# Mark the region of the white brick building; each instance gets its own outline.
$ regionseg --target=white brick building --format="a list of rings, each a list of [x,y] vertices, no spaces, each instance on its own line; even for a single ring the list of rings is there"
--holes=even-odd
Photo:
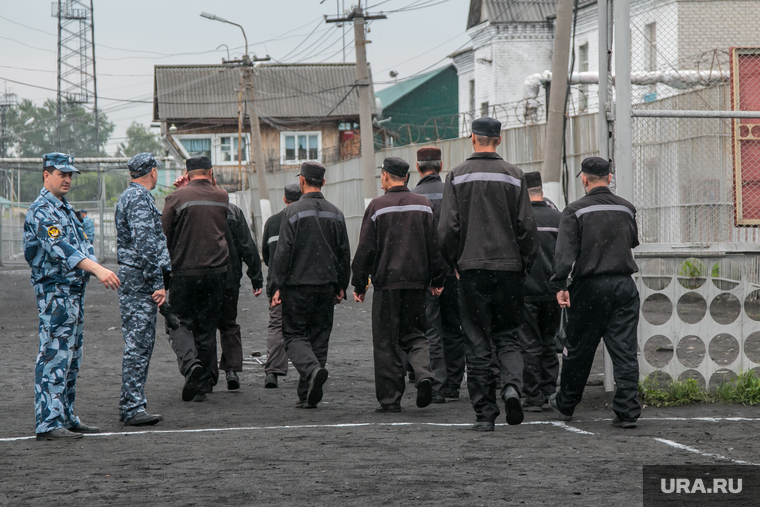
[[[540,109],[526,116],[524,87],[525,77],[551,69],[556,5],[556,0],[471,0],[467,27],[472,43],[470,47],[451,55],[458,72],[459,84],[459,112],[478,117],[485,113],[498,118],[507,126],[545,120],[545,94],[542,88],[536,98]],[[755,24],[760,17],[760,2],[739,0],[631,0],[631,71],[662,72],[678,76],[680,71],[728,72],[727,52],[730,46],[760,46],[760,32]],[[598,71],[598,21],[596,0],[580,2],[575,33],[575,72]],[[593,84],[572,86],[568,109],[570,115],[598,112],[597,86]],[[633,103],[649,102],[678,94],[679,90],[660,83],[633,87]]]

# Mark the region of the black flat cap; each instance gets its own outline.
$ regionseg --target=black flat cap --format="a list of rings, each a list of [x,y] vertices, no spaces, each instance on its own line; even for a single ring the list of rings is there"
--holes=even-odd
[[[434,147],[424,147],[417,150],[417,162],[426,161],[441,161],[441,149]]]
[[[301,166],[301,170],[298,176],[303,176],[311,179],[320,181],[324,179],[324,175],[326,170],[322,164],[312,161],[307,162],[303,162]]]
[[[401,177],[405,177],[408,173],[409,165],[406,161],[401,158],[397,157],[388,157],[384,159],[383,164],[380,168],[384,171],[395,176]]]
[[[186,165],[187,171],[197,170],[202,169],[212,169],[212,164],[210,158],[206,156],[196,156],[198,157],[193,157],[186,160]]]
[[[301,193],[300,186],[296,183],[291,183],[284,186],[284,198],[290,202],[294,202],[300,200]]]
[[[581,170],[576,177],[583,173],[598,176],[607,176],[610,172],[610,164],[608,160],[598,157],[588,157],[582,161]]]
[[[501,123],[496,119],[488,117],[483,117],[473,121],[472,126],[472,134],[489,137],[500,137]]]
[[[542,187],[542,180],[540,172],[536,171],[532,171],[534,172],[529,172],[525,173],[526,188],[538,188]]]

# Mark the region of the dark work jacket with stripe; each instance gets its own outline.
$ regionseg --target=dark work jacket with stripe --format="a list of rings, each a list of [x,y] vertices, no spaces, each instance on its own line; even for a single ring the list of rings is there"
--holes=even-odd
[[[370,275],[375,289],[424,289],[430,286],[443,287],[444,266],[435,232],[435,221],[431,202],[425,197],[412,192],[404,185],[391,187],[386,194],[371,201],[364,214],[359,242],[352,266],[354,291],[359,294],[365,293]]]
[[[162,217],[162,226],[167,239],[167,245],[171,258],[172,276],[194,276],[227,272],[228,250],[225,234],[227,229],[227,212],[229,197],[226,191],[213,185],[208,179],[194,179],[184,187],[178,189],[166,196]]]
[[[630,202],[614,194],[606,186],[591,189],[587,195],[567,206],[562,212],[551,281],[558,290],[567,287],[567,278],[572,273],[573,283],[584,278],[601,275],[630,275],[638,270],[631,250],[639,245],[638,234],[635,218],[636,209]]]
[[[350,248],[344,215],[338,208],[326,200],[321,192],[311,192],[301,196],[300,200],[288,206],[282,219],[275,255],[270,267],[272,274],[272,289],[276,291],[284,287],[311,286],[334,286],[336,294],[347,288],[350,278]]]
[[[429,200],[432,205],[436,235],[440,218],[441,210],[441,205],[443,196],[444,184],[438,173],[432,173],[423,177],[415,188],[411,189],[412,192],[425,197]],[[453,270],[447,264],[446,269],[446,276],[454,276]]]
[[[517,167],[505,161],[497,153],[481,152],[472,154],[466,161],[452,169],[447,176],[444,190],[438,234],[443,254],[447,262],[461,271],[476,269],[500,271],[526,271],[535,259],[538,242],[536,227],[522,171]]]
[[[538,234],[538,246],[536,258],[526,278],[525,291],[525,299],[529,301],[537,301],[554,300],[557,292],[551,284],[550,279],[552,275],[553,264],[561,214],[544,201],[531,201]]]
[[[245,262],[248,268],[246,273],[252,284],[253,289],[262,289],[262,278],[261,262],[257,248],[250,231],[248,223],[242,210],[234,204],[229,203],[227,217],[228,230],[226,236],[229,254],[226,281],[226,287],[239,287],[243,272],[241,263]]]
[[[279,232],[282,220],[285,214],[285,209],[273,215],[266,221],[263,232],[262,243],[262,255],[263,261],[269,268],[267,275],[267,296],[271,298],[274,294],[271,281],[272,277],[272,270],[274,255],[276,251],[279,236]]]

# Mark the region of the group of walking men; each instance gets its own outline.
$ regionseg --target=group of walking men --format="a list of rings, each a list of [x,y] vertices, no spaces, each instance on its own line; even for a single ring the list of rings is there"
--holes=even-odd
[[[594,157],[584,160],[580,174],[587,195],[558,212],[543,196],[540,173],[525,173],[496,154],[502,125],[496,120],[482,117],[472,123],[473,154],[441,180],[441,150],[422,147],[417,154],[418,186],[408,189],[409,163],[397,157],[384,159],[379,182],[385,193],[367,205],[353,262],[343,213],[324,198],[325,168],[317,162],[303,162],[297,183],[285,186],[285,208],[265,223],[262,245],[263,260],[269,267],[266,291],[270,301],[265,387],[277,387],[277,377],[287,373],[289,358],[299,375],[296,408],[315,408],[322,398],[335,305],[345,299],[351,283],[354,301],[362,303],[372,283],[372,332],[377,412],[400,412],[407,366],[413,370],[418,408],[458,398],[466,364],[468,392],[477,418],[472,430],[492,431],[499,415],[497,384],[509,424],[521,424],[524,410],[540,411],[547,402],[563,420],[569,420],[582,395],[597,346],[603,337],[613,361],[617,388],[613,405],[616,426],[634,427],[640,414],[636,346],[639,300],[631,275],[637,269],[630,249],[638,245],[634,206],[609,191],[609,161]],[[182,400],[204,401],[224,369],[228,389],[237,389],[242,368],[242,346],[236,316],[243,261],[257,297],[262,291],[261,261],[244,217],[215,182],[209,157],[188,158],[186,175],[174,182],[178,189],[166,197],[163,214],[157,209],[150,191],[156,186],[158,161],[149,153],[135,155],[128,164],[132,181],[115,207],[119,276],[99,265],[65,196],[70,186],[74,158],[56,153],[43,156],[43,191],[27,213],[24,242],[40,313],[40,350],[34,379],[38,440],[74,438],[99,429],[83,424],[74,414],[75,383],[81,357],[84,290],[91,272],[107,287],[119,290],[124,350],[120,418],[127,425],[156,425],[163,417],[146,412],[145,383],[156,333],[156,313],[162,311],[183,380]],[[554,341],[562,306],[568,313],[561,385],[555,394],[559,367]],[[217,361],[216,330],[220,330],[222,357]]]

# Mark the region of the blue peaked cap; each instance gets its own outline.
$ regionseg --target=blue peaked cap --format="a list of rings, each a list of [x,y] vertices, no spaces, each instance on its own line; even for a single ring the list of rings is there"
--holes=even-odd
[[[62,172],[73,172],[80,173],[80,171],[73,166],[74,157],[63,153],[54,152],[43,155],[42,159],[43,161],[43,168],[52,167]]]

